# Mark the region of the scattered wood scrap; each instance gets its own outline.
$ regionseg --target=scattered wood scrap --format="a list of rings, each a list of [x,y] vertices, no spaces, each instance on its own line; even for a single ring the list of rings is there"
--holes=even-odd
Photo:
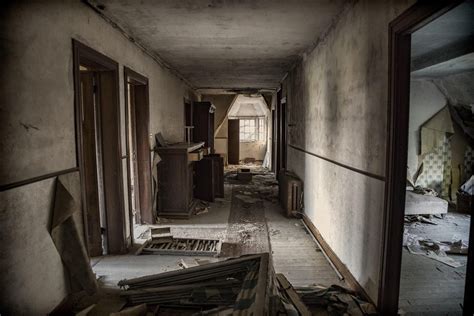
[[[187,309],[187,314],[195,313],[202,315],[225,313],[248,315],[265,315],[268,275],[268,253],[245,256],[214,263],[132,279],[120,281],[118,285],[124,289],[120,295],[127,300],[128,306],[147,305],[148,309],[158,311],[155,315],[160,315],[161,311],[172,310],[176,313],[177,310]]]
[[[310,316],[312,315],[308,308],[307,307],[301,300],[297,293],[289,282],[283,274],[276,274],[276,277],[280,286],[281,286],[282,290],[293,304],[301,315],[304,316]]]

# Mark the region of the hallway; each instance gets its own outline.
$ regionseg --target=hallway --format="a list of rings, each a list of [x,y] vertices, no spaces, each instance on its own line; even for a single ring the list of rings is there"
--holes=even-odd
[[[404,0],[381,1],[361,0],[124,0],[8,1],[0,3],[0,57],[3,65],[0,77],[0,283],[6,286],[0,294],[0,315],[134,315],[388,315],[421,315],[446,314],[469,316],[474,314],[474,226],[472,221],[474,141],[474,0],[438,1]]]

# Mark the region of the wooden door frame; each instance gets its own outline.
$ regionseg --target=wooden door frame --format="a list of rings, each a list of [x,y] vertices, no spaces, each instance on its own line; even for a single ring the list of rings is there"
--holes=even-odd
[[[128,67],[124,66],[124,87],[126,128],[127,136],[126,143],[127,155],[127,166],[128,178],[129,184],[131,179],[130,160],[129,154],[128,129],[128,108],[129,104],[128,95],[128,83],[138,86],[145,86],[145,97],[144,104],[139,105],[135,104],[135,111],[140,111],[145,114],[140,122],[137,121],[135,127],[139,125],[146,128],[147,134],[146,141],[143,140],[139,141],[137,136],[137,169],[139,188],[138,193],[138,197],[140,201],[140,222],[143,224],[152,224],[155,222],[153,214],[152,179],[150,148],[148,135],[150,130],[149,125],[149,83],[148,78],[142,75]],[[138,156],[145,154],[146,152],[149,158],[144,160],[149,162],[145,167]],[[132,241],[133,243],[133,215],[129,207],[130,219]],[[129,201],[131,201],[131,193],[128,189]],[[149,203],[148,205],[141,202],[146,199]]]
[[[402,244],[404,224],[405,193],[406,187],[406,171],[408,140],[409,110],[411,46],[411,34],[425,25],[456,6],[463,1],[453,1],[441,0],[439,1],[419,1],[403,13],[389,24],[389,67],[388,106],[386,168],[385,201],[384,235],[380,283],[378,297],[378,308],[381,315],[397,315],[398,308],[402,252]],[[468,273],[471,281],[466,283],[465,305],[467,303],[468,292],[472,296],[472,268],[473,262],[472,257],[473,247],[469,248]],[[471,224],[471,244],[473,237]],[[472,302],[470,308],[472,315]]]
[[[77,148],[76,153],[76,158],[78,162],[81,186],[81,197],[84,228],[84,237],[86,241],[88,236],[87,223],[87,218],[84,174],[83,147],[82,138],[83,140],[81,105],[81,96],[80,65],[86,65],[94,68],[94,71],[105,71],[113,76],[114,96],[112,102],[116,109],[117,122],[118,126],[116,138],[116,152],[107,152],[107,155],[115,156],[121,167],[121,143],[120,120],[119,81],[118,63],[113,60],[76,40],[72,38],[73,58],[73,71],[75,116],[76,144]],[[126,251],[125,225],[123,215],[123,202],[122,168],[118,168],[114,174],[108,173],[104,177],[104,193],[107,228],[107,243],[109,253],[122,253]],[[108,192],[113,192],[118,197],[118,201],[107,201]],[[115,211],[112,213],[108,211],[107,203],[116,203]],[[114,182],[121,185],[114,188],[105,185],[105,181]],[[86,247],[89,255],[88,246],[86,242]],[[103,131],[104,126],[100,127]]]
[[[280,129],[281,137],[281,168],[283,169],[287,169],[287,156],[288,140],[287,113],[287,100],[286,96],[282,96],[280,103],[281,119],[281,131]]]
[[[280,87],[277,92],[276,97],[277,97],[276,108],[276,120],[275,124],[276,130],[275,128],[276,142],[276,149],[275,170],[275,175],[277,179],[281,168],[282,168],[281,163],[281,152],[282,150],[281,145],[282,147],[281,138],[281,101],[282,91],[281,87]]]

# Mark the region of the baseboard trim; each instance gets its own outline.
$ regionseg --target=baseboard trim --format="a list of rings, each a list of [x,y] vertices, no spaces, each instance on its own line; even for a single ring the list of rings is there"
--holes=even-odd
[[[346,266],[338,257],[330,247],[324,239],[318,230],[307,216],[303,213],[303,220],[305,224],[308,228],[313,236],[318,242],[323,249],[329,259],[333,265],[344,278],[345,281],[350,288],[361,296],[361,298],[371,303],[375,306],[377,306],[370,297],[365,290],[358,282]]]

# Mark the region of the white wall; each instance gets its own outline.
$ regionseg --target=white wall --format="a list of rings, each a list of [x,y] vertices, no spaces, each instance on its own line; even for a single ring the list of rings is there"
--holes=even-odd
[[[253,142],[240,142],[239,154],[240,160],[244,160],[247,158],[252,158],[258,161],[262,161],[264,160],[267,149],[267,145],[266,141],[255,141]]]
[[[304,194],[305,212],[334,252],[347,267],[373,300],[377,301],[381,265],[384,207],[386,133],[387,129],[388,63],[388,24],[412,4],[414,0],[377,2],[366,0],[347,3],[347,9],[310,54],[305,55],[301,63],[290,72],[284,83],[284,96],[287,94],[289,131],[289,144],[343,165],[347,168],[292,148],[288,148],[288,167],[304,180]]]
[[[407,159],[408,171],[408,176],[411,178],[416,172],[419,163],[418,158],[420,143],[420,127],[423,124],[446,105],[447,101],[445,97],[432,81],[427,80],[418,79],[416,80],[411,80],[410,89],[410,107],[409,122],[408,155]]]
[[[166,138],[172,141],[183,141],[184,129],[183,97],[195,98],[192,92],[182,81],[158,64],[87,6],[79,1],[49,1],[14,4],[7,10],[2,10],[0,18],[0,37],[2,41],[2,56],[0,119],[0,182],[6,184],[77,166],[75,134],[72,39],[76,39],[119,63],[120,102],[122,123],[122,154],[125,154],[123,66],[127,66],[147,77],[150,85],[150,133],[162,132]],[[1,291],[0,313],[34,315],[47,314],[67,295],[68,289],[61,261],[48,233],[54,180],[50,179],[2,192],[0,196],[1,212],[0,216],[2,248],[0,282],[9,290]]]

